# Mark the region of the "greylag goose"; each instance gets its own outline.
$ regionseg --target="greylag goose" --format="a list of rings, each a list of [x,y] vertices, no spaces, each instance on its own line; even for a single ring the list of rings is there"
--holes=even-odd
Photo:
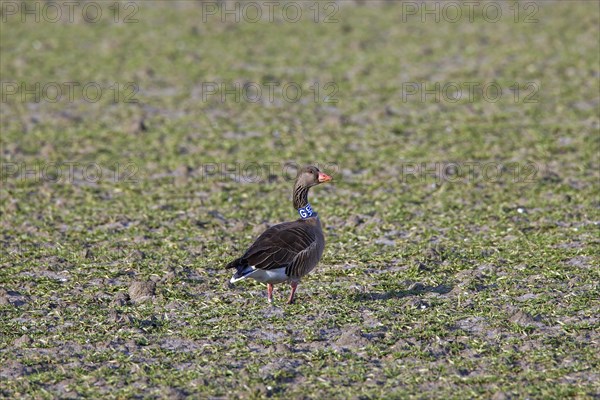
[[[331,177],[313,166],[307,166],[298,171],[293,190],[293,205],[301,217],[296,221],[281,223],[270,227],[262,233],[243,255],[227,264],[226,268],[235,268],[236,272],[230,280],[231,284],[249,277],[267,284],[267,301],[272,302],[273,285],[278,283],[289,282],[291,287],[291,292],[287,303],[292,304],[297,286],[301,278],[313,270],[321,258],[325,243],[320,221],[317,212],[312,209],[307,198],[309,189],[321,183],[331,181]]]

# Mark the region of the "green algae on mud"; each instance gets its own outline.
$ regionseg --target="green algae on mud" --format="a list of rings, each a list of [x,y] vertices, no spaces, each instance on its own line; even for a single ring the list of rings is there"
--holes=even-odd
[[[111,17],[92,24],[78,19],[72,23],[23,22],[10,16],[2,24],[0,69],[3,83],[25,82],[28,88],[68,82],[98,83],[107,95],[94,102],[81,98],[34,102],[31,94],[5,94],[0,110],[2,263],[0,270],[0,395],[9,398],[125,397],[458,398],[591,398],[600,391],[597,347],[599,303],[598,204],[598,8],[592,3],[537,3],[536,23],[516,22],[508,7],[499,21],[431,21],[404,15],[402,5],[343,2],[336,14],[337,22],[257,23],[203,20],[202,6],[189,2],[138,2],[137,23],[114,23]],[[334,184],[312,194],[311,203],[322,217],[327,244],[321,263],[300,288],[297,305],[285,306],[283,287],[275,288],[275,306],[266,304],[263,285],[251,282],[230,289],[224,264],[245,248],[267,225],[295,218],[289,195],[294,166],[316,162],[334,175]],[[212,84],[257,84],[264,92],[259,102],[240,95],[206,95]],[[303,95],[295,102],[276,91],[272,102],[266,95],[269,82],[301,86]],[[470,82],[501,87],[502,96],[493,102],[482,93],[469,99],[465,90]],[[462,88],[464,96],[456,102],[451,88]],[[138,88],[132,101],[129,82]]]

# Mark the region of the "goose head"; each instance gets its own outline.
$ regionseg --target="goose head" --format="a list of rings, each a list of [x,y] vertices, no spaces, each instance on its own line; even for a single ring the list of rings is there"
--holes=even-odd
[[[313,166],[305,166],[299,170],[296,179],[296,186],[299,186],[309,188],[332,180],[332,177],[320,171],[317,167]]]

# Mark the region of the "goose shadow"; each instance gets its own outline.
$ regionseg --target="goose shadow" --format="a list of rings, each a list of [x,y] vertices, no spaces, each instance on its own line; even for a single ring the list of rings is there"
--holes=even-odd
[[[396,289],[385,292],[373,291],[355,293],[349,296],[350,300],[355,302],[364,301],[371,301],[386,300],[402,298],[413,296],[419,296],[426,293],[437,293],[441,295],[449,293],[454,288],[448,284],[442,284],[435,286],[429,286],[418,283],[416,283],[407,289]]]

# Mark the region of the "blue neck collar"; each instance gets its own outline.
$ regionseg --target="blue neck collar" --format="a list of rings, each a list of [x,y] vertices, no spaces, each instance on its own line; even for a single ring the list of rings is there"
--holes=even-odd
[[[305,219],[317,216],[317,212],[313,210],[309,203],[304,207],[300,208],[297,210],[301,218],[301,219]]]

